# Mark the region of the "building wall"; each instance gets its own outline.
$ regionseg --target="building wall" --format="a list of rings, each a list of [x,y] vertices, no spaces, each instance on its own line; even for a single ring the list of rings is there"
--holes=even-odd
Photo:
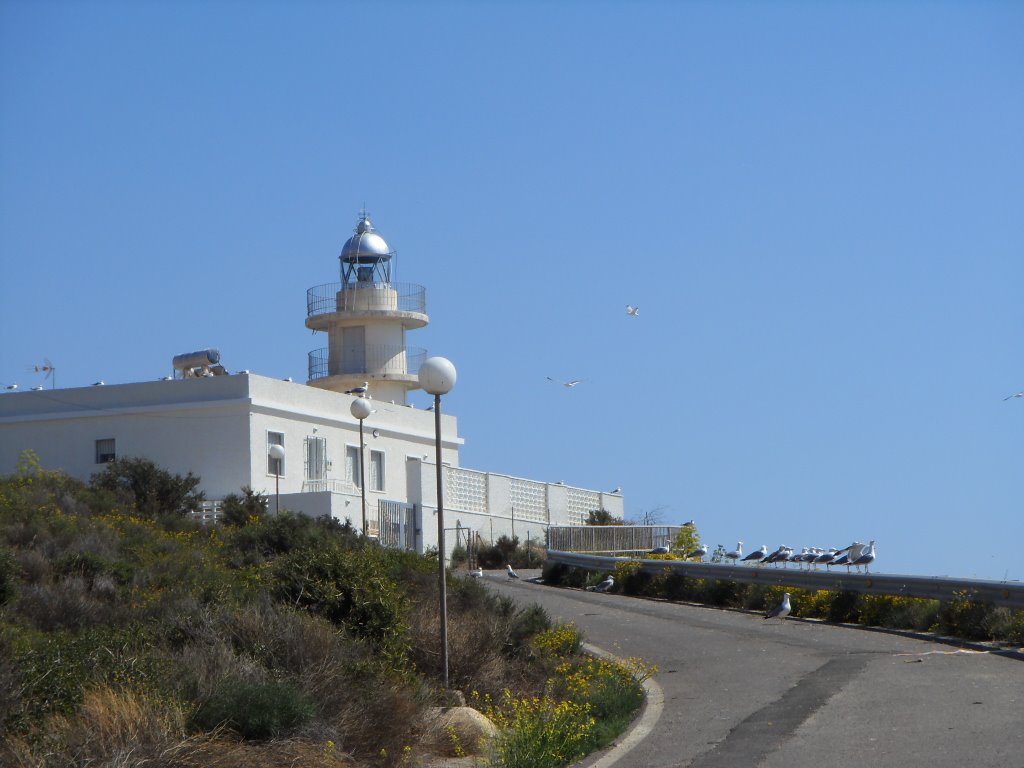
[[[5,394],[0,397],[0,473],[13,472],[24,448],[36,450],[44,467],[58,468],[85,481],[105,466],[95,462],[95,440],[113,437],[117,457],[144,457],[177,474],[197,474],[208,499],[219,499],[247,485],[271,498],[272,509],[276,504],[278,478],[268,470],[268,432],[283,433],[286,458],[279,488],[281,507],[315,516],[329,514],[339,520],[349,519],[358,528],[362,526],[361,492],[346,476],[346,446],[359,447],[359,423],[350,413],[353,396],[252,374]],[[601,508],[622,517],[623,496],[460,468],[458,422],[455,416],[442,413],[441,426],[446,528],[464,527],[491,543],[504,535],[543,541],[546,526],[583,523],[589,509]],[[364,422],[368,520],[373,520],[381,499],[416,504],[419,551],[438,546],[434,412],[373,399],[374,412]],[[324,438],[329,466],[323,481],[309,482],[306,470],[306,440]],[[384,453],[384,487],[379,490],[369,484],[371,451]],[[456,538],[445,535],[447,555]]]

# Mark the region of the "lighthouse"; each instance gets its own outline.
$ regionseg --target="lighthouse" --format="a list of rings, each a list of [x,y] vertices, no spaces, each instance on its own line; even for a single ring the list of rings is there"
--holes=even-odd
[[[360,388],[366,383],[369,396],[376,400],[407,405],[407,392],[419,387],[418,368],[426,358],[426,350],[406,346],[406,331],[427,326],[425,288],[419,285],[394,282],[397,255],[375,228],[365,210],[360,213],[354,234],[345,242],[340,254],[340,282],[316,286],[308,290],[306,328],[327,334],[329,346],[310,351],[308,357],[308,385],[341,393]]]

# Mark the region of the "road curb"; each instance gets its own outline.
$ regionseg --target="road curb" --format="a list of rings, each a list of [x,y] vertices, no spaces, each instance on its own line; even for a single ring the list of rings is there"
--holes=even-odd
[[[572,768],[609,768],[650,735],[661,716],[664,706],[664,694],[659,684],[651,676],[641,683],[646,695],[642,712],[625,733],[613,746],[596,755],[590,755],[573,765]],[[583,647],[590,654],[621,663],[625,663],[624,660],[596,646],[584,642]]]

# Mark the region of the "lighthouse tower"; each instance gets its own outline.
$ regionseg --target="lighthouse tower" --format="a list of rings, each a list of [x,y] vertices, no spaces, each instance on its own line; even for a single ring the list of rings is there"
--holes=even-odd
[[[354,233],[345,243],[339,256],[341,282],[316,286],[308,290],[306,328],[327,333],[329,346],[309,352],[309,385],[341,393],[368,384],[370,398],[406,405],[408,391],[419,387],[418,376],[419,365],[426,359],[426,350],[406,346],[406,331],[428,325],[424,286],[393,282],[396,254],[375,229],[366,211],[362,211]]]

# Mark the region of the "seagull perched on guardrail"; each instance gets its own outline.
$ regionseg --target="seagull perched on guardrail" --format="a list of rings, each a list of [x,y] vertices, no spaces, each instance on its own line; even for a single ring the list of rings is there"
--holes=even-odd
[[[695,558],[702,560],[704,556],[706,556],[708,552],[708,546],[703,544],[695,550],[686,555],[687,560]]]
[[[669,546],[657,546],[649,551],[649,554],[669,554],[670,550]]]
[[[765,558],[768,554],[766,545],[762,545],[760,549],[749,554],[742,558],[742,562],[758,562]]]
[[[734,562],[743,556],[742,546],[744,542],[739,541],[735,550],[729,551],[724,554],[724,558],[725,558]]]
[[[862,554],[852,561],[851,564],[856,567],[864,566],[864,573],[868,573],[868,567],[875,558],[875,542],[873,539],[869,544],[866,551],[863,551]]]
[[[513,570],[511,565],[507,563],[507,574],[510,579],[518,579],[520,578],[517,573]]]
[[[790,614],[791,610],[790,597],[790,593],[784,593],[782,602],[777,606],[764,614],[763,619],[776,618],[783,619]]]
[[[599,584],[587,587],[587,591],[604,592],[611,588],[614,584],[614,579],[612,575],[610,575],[601,582]]]

